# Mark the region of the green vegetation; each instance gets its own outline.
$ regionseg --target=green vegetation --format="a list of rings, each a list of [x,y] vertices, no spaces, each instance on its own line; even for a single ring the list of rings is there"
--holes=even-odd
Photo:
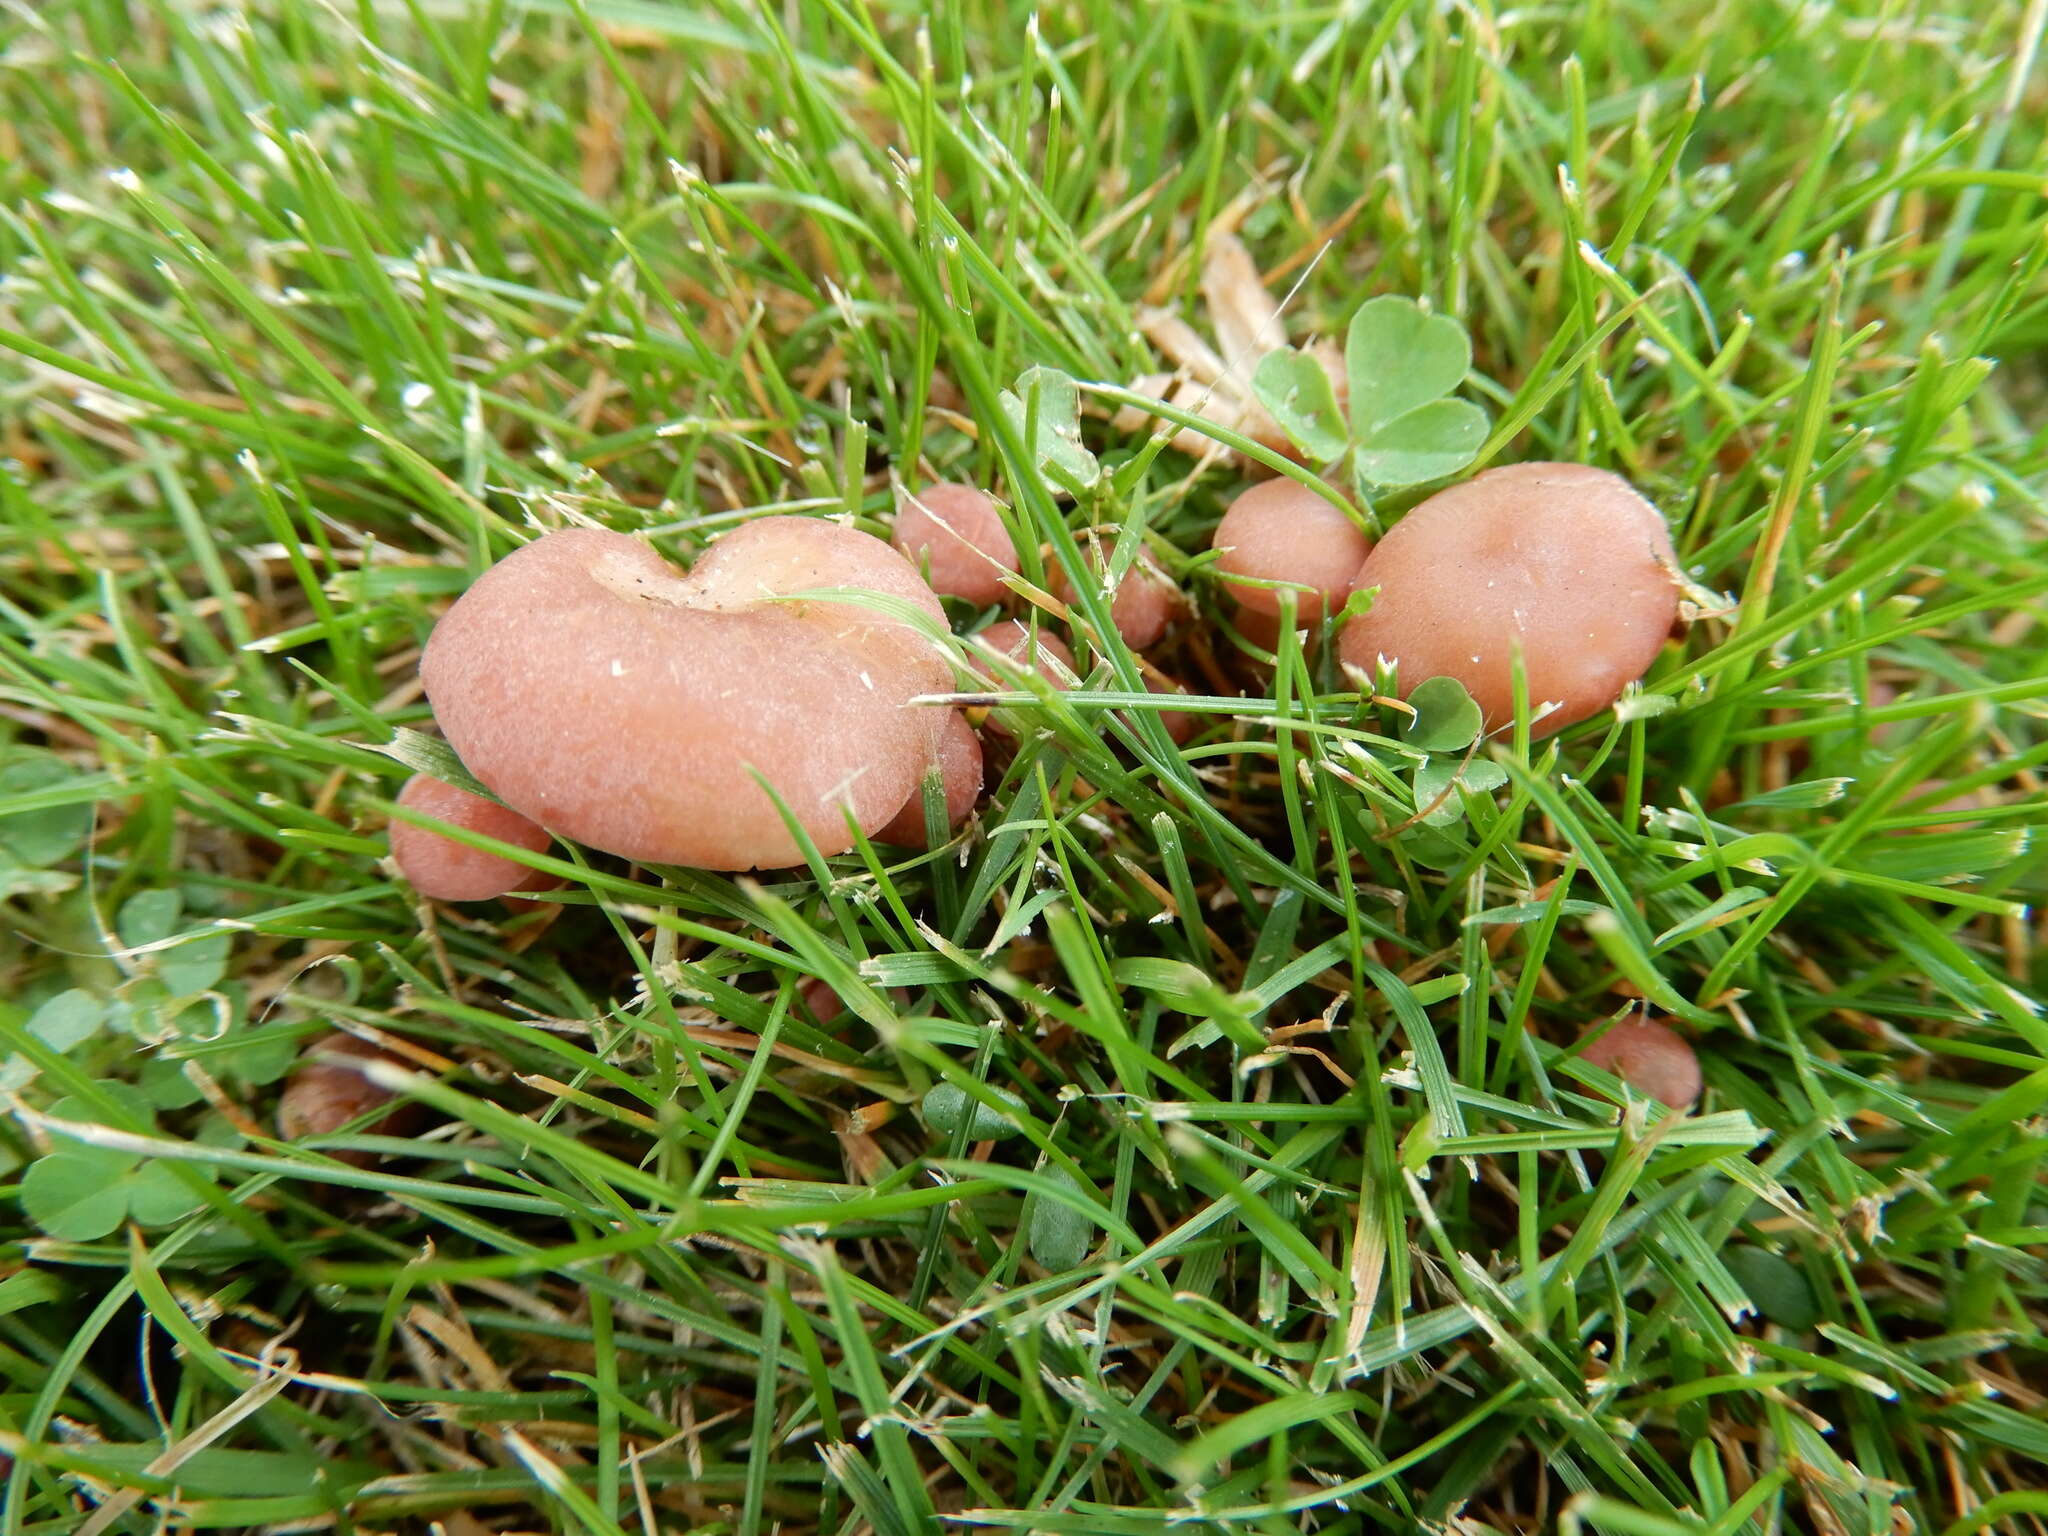
[[[1849,1532],[2036,1531],[2048,1510],[2048,1038],[2041,774],[2048,761],[2048,248],[2040,1],[1427,3],[912,5],[843,0],[37,1],[0,8],[0,1066],[0,1448],[11,1454],[0,1532],[312,1529],[783,1532]],[[378,861],[406,765],[437,762],[413,669],[437,610],[525,530],[583,521],[649,534],[674,557],[762,510],[846,513],[883,532],[895,475],[997,485],[1053,556],[1096,527],[1125,562],[1147,547],[1200,608],[1160,661],[1206,728],[1181,750],[1113,637],[1081,690],[1005,696],[1021,744],[966,841],[918,859],[862,854],[754,882],[561,854],[558,913],[418,908]],[[1141,327],[1159,305],[1207,335],[1204,252],[1234,227],[1286,305],[1291,341],[1338,336],[1366,297],[1412,295],[1469,333],[1486,462],[1578,458],[1623,472],[1666,510],[1706,612],[1620,711],[1533,746],[1525,730],[1465,761],[1458,699],[1434,700],[1417,733],[1295,643],[1251,694],[1206,541],[1241,472],[1110,423],[1125,386],[1168,368]],[[407,1041],[428,1117],[412,1134],[274,1140],[278,1085],[304,1044],[335,1025]],[[1690,1117],[1619,1116],[1570,1044],[1645,996],[1699,1045],[1708,1098]],[[836,987],[852,1014],[821,1026],[796,1005],[808,978]],[[1068,379],[1079,382],[1079,438],[1054,433]]]

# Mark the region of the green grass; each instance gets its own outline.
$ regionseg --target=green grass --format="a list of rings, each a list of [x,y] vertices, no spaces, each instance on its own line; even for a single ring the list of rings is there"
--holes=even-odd
[[[0,11],[0,795],[9,1191],[41,1165],[140,1218],[97,1241],[49,1238],[8,1199],[0,1261],[0,1533],[232,1529],[1055,1533],[2037,1531],[2048,1512],[2048,1038],[2041,774],[2048,761],[2048,213],[2040,2],[1600,0],[1542,7],[1117,5],[782,3],[45,0]],[[1201,610],[1159,662],[1194,689],[1205,732],[1173,751],[1113,641],[1085,689],[1010,706],[1024,744],[960,846],[745,881],[565,856],[566,906],[553,920],[418,907],[382,864],[382,824],[427,720],[413,665],[437,611],[523,530],[581,520],[650,534],[673,556],[764,510],[849,514],[872,531],[924,469],[1000,486],[1053,553],[1094,524],[1146,542]],[[1164,367],[1135,327],[1147,303],[1201,313],[1201,254],[1228,217],[1290,300],[1294,336],[1337,333],[1363,296],[1412,293],[1469,327],[1494,460],[1581,458],[1628,474],[1666,510],[1695,580],[1743,600],[1668,650],[1629,717],[1496,748],[1507,784],[1421,833],[1403,745],[1314,646],[1253,689],[1201,553],[1238,476],[1089,421],[1104,486],[1078,507],[1053,497],[996,397],[1032,364],[1112,387]],[[337,1021],[412,1043],[433,1117],[415,1139],[271,1140],[277,1082],[299,1046]],[[1710,1090],[1696,1117],[1622,1124],[1565,1046],[1642,995],[1695,1035]],[[937,1083],[1009,1112],[1019,1133],[984,1147],[916,1112]],[[838,984],[857,1016],[822,1030],[792,1007],[807,976]]]

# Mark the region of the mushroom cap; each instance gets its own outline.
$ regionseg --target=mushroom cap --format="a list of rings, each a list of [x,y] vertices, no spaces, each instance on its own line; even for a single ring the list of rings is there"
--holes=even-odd
[[[933,723],[928,730],[928,768],[935,767],[939,772],[944,793],[948,827],[957,827],[972,811],[984,785],[984,759],[980,737],[958,709],[931,709]],[[922,777],[900,811],[879,833],[880,840],[908,847],[925,847],[928,840],[924,816]]]
[[[1019,620],[1004,619],[991,624],[969,638],[972,643],[1006,657],[1044,680],[1054,689],[1065,691],[1073,685],[1068,676],[1047,664],[1055,660],[1067,675],[1078,677],[1081,671],[1070,647],[1056,635],[1041,627],[1035,633]],[[991,714],[984,723],[986,729],[999,738],[1009,739],[1012,733]],[[1009,688],[1009,679],[994,676],[992,670],[986,673],[998,688]]]
[[[819,1023],[829,1023],[848,1012],[846,1004],[832,985],[820,978],[807,978],[798,985],[797,992],[798,1001]]]
[[[797,988],[797,1001],[820,1025],[832,1025],[847,1017],[850,1011],[847,1003],[833,986],[821,978],[814,977],[803,980]],[[908,1005],[910,994],[905,988],[887,988],[883,994],[898,1011]]]
[[[1449,675],[1463,684],[1480,706],[1490,730],[1513,721],[1512,653],[1520,645],[1532,712],[1548,701],[1560,706],[1534,720],[1534,735],[1545,736],[1609,707],[1651,665],[1677,618],[1680,592],[1675,551],[1662,515],[1624,480],[1610,472],[1572,463],[1527,463],[1491,470],[1418,504],[1372,551],[1358,571],[1355,588],[1379,587],[1372,610],[1346,622],[1339,640],[1343,663],[1370,675],[1380,657],[1399,664],[1399,686],[1405,695],[1430,676]]]
[[[914,566],[927,571],[932,590],[982,606],[999,602],[1007,593],[1001,579],[1020,568],[1014,541],[989,495],[978,488],[956,483],[937,483],[916,492],[904,492],[899,501],[891,541]]]
[[[1282,634],[1283,622],[1279,616],[1240,605],[1230,621],[1232,626],[1243,639],[1264,650],[1277,652]]]
[[[906,601],[942,628],[944,615],[931,591],[901,555],[871,536],[827,522],[785,515],[746,523],[717,542],[683,575],[642,542],[618,533],[575,528],[542,536],[489,569],[440,620],[422,656],[421,675],[442,730],[472,772],[506,803],[558,834],[634,860],[726,870],[792,865],[802,854],[758,773],[824,855],[843,853],[854,843],[846,815],[872,834],[902,807],[926,762],[926,722],[911,698],[948,687],[951,672],[936,645],[899,618],[852,601],[778,601],[782,594],[829,588],[860,588]]]
[[[1185,745],[1207,721],[1205,717],[1179,710],[1159,711],[1161,723],[1169,738],[1177,745]],[[1146,675],[1146,689],[1153,694],[1168,695],[1185,695],[1188,690],[1179,684],[1166,679]]]
[[[1111,600],[1111,621],[1129,648],[1142,649],[1156,643],[1166,630],[1181,602],[1181,591],[1165,573],[1145,555],[1141,554],[1118,584]],[[1064,603],[1074,604],[1075,596],[1072,584],[1064,570],[1056,567],[1049,573],[1052,592]],[[1099,581],[1105,568],[1100,556],[1091,553],[1087,557],[1092,573]]]
[[[394,819],[388,831],[391,853],[405,879],[424,897],[452,901],[483,901],[514,891],[547,889],[561,883],[559,877],[473,847],[435,831]],[[425,774],[415,774],[401,789],[396,803],[436,819],[540,854],[553,841],[547,831],[516,811]]]
[[[1673,1109],[1682,1110],[1696,1102],[1704,1089],[1700,1065],[1693,1046],[1664,1023],[1643,1018],[1616,1023],[1580,1051],[1580,1059],[1614,1074],[1635,1090]]]
[[[310,1043],[287,1080],[275,1114],[281,1140],[330,1135],[392,1103],[394,1095],[365,1076],[356,1062],[397,1059],[374,1045],[338,1031]],[[424,1107],[414,1103],[400,1104],[364,1128],[365,1134],[403,1135],[423,1118]],[[332,1153],[338,1160],[366,1167],[376,1159],[363,1150]]]
[[[1282,477],[1260,483],[1241,493],[1228,507],[1211,540],[1220,554],[1215,566],[1241,607],[1276,617],[1281,611],[1282,589],[1232,583],[1231,575],[1288,584],[1301,589],[1293,592],[1298,623],[1311,624],[1349,595],[1361,564],[1373,548],[1370,540],[1340,508],[1295,480]]]
[[[1002,619],[968,637],[976,644],[1008,658],[1047,681],[1052,687],[1064,691],[1073,684],[1046,665],[1049,660],[1058,662],[1069,674],[1078,677],[1081,671],[1071,648],[1057,635],[1041,626],[1034,632],[1020,620]]]
[[[1914,815],[1942,815],[1949,819],[1920,826],[1899,829],[1895,835],[1915,835],[1940,834],[1981,827],[1985,822],[1970,815],[1997,805],[1996,792],[1985,785],[1952,794],[1944,794],[1950,781],[1944,778],[1932,778],[1924,781],[1901,800],[1917,804],[1939,794],[1944,797],[1934,803],[1919,806]]]

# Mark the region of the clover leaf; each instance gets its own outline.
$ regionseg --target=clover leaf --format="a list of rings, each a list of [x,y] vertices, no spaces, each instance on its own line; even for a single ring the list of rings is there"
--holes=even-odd
[[[1062,489],[1074,495],[1098,482],[1101,469],[1093,454],[1081,443],[1079,394],[1073,379],[1059,370],[1041,366],[1027,369],[1017,377],[1015,390],[1000,392],[1000,405],[1033,456],[1034,467]]]
[[[1381,295],[1360,305],[1348,327],[1345,350],[1347,375],[1351,385],[1351,415],[1355,432],[1362,441],[1405,415],[1449,394],[1461,384],[1470,367],[1470,346],[1465,330],[1447,316],[1427,312],[1409,298]]]
[[[223,931],[199,936],[156,955],[156,975],[174,997],[190,996],[213,989],[225,975],[232,945],[231,936]]]
[[[1429,753],[1460,753],[1476,739],[1483,725],[1483,714],[1469,693],[1455,677],[1440,675],[1425,679],[1410,692],[1407,702],[1414,712],[1404,734],[1409,745]]]
[[[1466,764],[1453,757],[1438,756],[1427,759],[1417,765],[1413,777],[1414,801],[1423,823],[1430,826],[1448,825],[1464,814],[1464,805],[1456,785],[1476,794],[1486,794],[1503,787],[1507,781],[1507,773],[1498,763],[1478,758]]]
[[[44,867],[66,858],[88,839],[93,825],[94,807],[90,802],[76,802],[16,811],[0,816],[0,853],[25,866]],[[56,754],[33,748],[15,749],[0,765],[0,798],[10,799],[49,790],[81,777],[72,766]]]
[[[64,1138],[28,1168],[19,1185],[22,1210],[47,1236],[70,1241],[90,1241],[109,1235],[129,1218],[144,1226],[165,1226],[194,1212],[202,1202],[167,1163],[146,1159],[134,1153]],[[101,1086],[138,1123],[153,1129],[155,1120],[146,1100],[128,1085],[111,1083]],[[98,1116],[85,1101],[66,1097],[48,1111],[54,1119],[93,1122]]]
[[[1064,1202],[1041,1195],[1034,1201],[1027,1237],[1032,1257],[1048,1271],[1061,1272],[1077,1267],[1085,1256],[1094,1233],[1095,1224],[1089,1216]],[[1055,1166],[1046,1168],[1046,1175],[1055,1184],[1078,1191],[1081,1185],[1063,1169]]]
[[[1293,441],[1317,462],[1339,459],[1348,445],[1349,436],[1329,373],[1316,358],[1299,350],[1283,349],[1264,356],[1255,369],[1252,382],[1255,395]]]
[[[1375,431],[1361,446],[1354,463],[1358,476],[1368,483],[1385,489],[1411,486],[1446,478],[1470,464],[1484,441],[1487,429],[1485,415],[1468,401],[1444,399],[1416,408]]]
[[[145,889],[130,896],[123,904],[116,918],[116,929],[123,944],[131,948],[142,948],[162,941],[177,931],[183,906],[182,899],[176,891],[165,889]]]
[[[51,997],[36,1008],[23,1029],[58,1053],[67,1052],[100,1032],[109,1017],[106,1002],[88,991],[72,989]],[[35,1079],[38,1069],[28,1057],[17,1053],[0,1062],[0,1088],[16,1089]]]
[[[90,801],[34,807],[33,799],[39,792],[54,791],[81,776],[59,755],[32,747],[11,750],[0,762],[0,803],[29,798],[31,807],[0,814],[0,896],[60,894],[75,883],[75,876],[49,868],[69,858],[90,837],[95,811]]]
[[[969,1141],[997,1140],[1016,1135],[1022,1129],[1018,1123],[968,1095],[964,1090],[951,1083],[939,1083],[926,1092],[922,1105],[924,1118],[931,1129],[949,1135],[965,1123]],[[1026,1104],[1017,1095],[993,1085],[985,1085],[997,1100],[1021,1114],[1026,1113]]]
[[[1486,435],[1486,416],[1475,404],[1450,397],[1470,370],[1470,342],[1465,330],[1449,317],[1424,311],[1412,299],[1384,295],[1361,304],[1347,331],[1346,360],[1353,434],[1358,446],[1357,470],[1363,479],[1383,487],[1411,486],[1453,474],[1472,462]]]
[[[123,943],[130,949],[146,951],[138,957],[171,997],[186,997],[211,990],[225,974],[232,944],[231,936],[223,932],[207,933],[162,950],[149,949],[178,933],[184,921],[184,902],[176,890],[155,889],[139,891],[123,904],[115,924]]]
[[[1324,368],[1310,353],[1285,349],[1262,359],[1252,379],[1256,397],[1304,453],[1321,463],[1348,457],[1354,477],[1365,486],[1392,490],[1445,478],[1470,465],[1486,438],[1488,418],[1478,405],[1453,396],[1471,369],[1470,341],[1464,329],[1450,317],[1429,312],[1409,297],[1387,295],[1368,300],[1357,309],[1346,332],[1345,366],[1349,403],[1349,426],[1341,421],[1333,384]]]

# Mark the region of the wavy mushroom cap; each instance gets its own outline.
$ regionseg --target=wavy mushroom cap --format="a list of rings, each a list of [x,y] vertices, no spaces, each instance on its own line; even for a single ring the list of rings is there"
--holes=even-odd
[[[1163,636],[1181,602],[1181,591],[1165,573],[1147,557],[1141,554],[1118,584],[1111,598],[1111,621],[1128,647],[1137,650],[1153,645]],[[1051,590],[1064,604],[1075,605],[1074,587],[1063,569],[1055,568],[1050,573]],[[1091,577],[1103,581],[1105,568],[1099,555],[1088,555]]]
[[[436,900],[482,902],[513,891],[549,889],[561,883],[559,877],[469,845],[441,833],[394,818],[388,832],[391,854],[402,875],[420,894]],[[538,853],[546,851],[552,840],[548,832],[515,810],[424,774],[417,774],[405,783],[395,803],[448,824]]]
[[[927,759],[925,714],[910,699],[947,688],[951,673],[937,646],[900,617],[854,601],[787,598],[788,593],[851,587],[896,599],[944,627],[938,599],[902,556],[872,536],[820,520],[782,516],[746,523],[715,543],[685,575],[635,538],[585,528],[546,534],[491,567],[443,617],[427,644],[420,671],[438,722],[469,770],[508,804],[557,834],[634,860],[725,870],[789,866],[802,856],[764,781],[823,854],[851,848],[848,814],[869,834],[888,822],[906,801]]]
[[[980,737],[958,709],[930,709],[934,724],[929,727],[927,769],[938,770],[945,799],[947,826],[956,828],[971,813],[984,785],[984,760]],[[900,811],[877,835],[883,841],[909,847],[925,847],[927,843],[922,777]]]
[[[1632,1089],[1678,1111],[1696,1103],[1704,1088],[1701,1069],[1692,1045],[1662,1022],[1645,1019],[1616,1023],[1579,1052],[1580,1059],[1614,1074]]]
[[[1520,647],[1532,713],[1557,705],[1534,719],[1535,735],[1545,736],[1607,708],[1649,668],[1677,619],[1680,591],[1675,550],[1661,514],[1623,479],[1606,471],[1572,463],[1528,463],[1491,470],[1418,504],[1372,551],[1357,573],[1356,588],[1378,587],[1372,610],[1345,623],[1339,651],[1343,663],[1369,676],[1382,658],[1397,665],[1403,695],[1434,675],[1454,676],[1478,702],[1491,730],[1513,720],[1512,655]]]
[[[1241,607],[1269,616],[1279,616],[1284,592],[1278,587],[1246,585],[1229,577],[1287,584],[1293,591],[1297,621],[1305,625],[1319,621],[1327,609],[1341,606],[1372,547],[1371,541],[1341,509],[1300,483],[1283,477],[1252,486],[1230,503],[1211,540],[1219,555],[1215,566]]]
[[[916,567],[926,572],[932,590],[982,606],[997,603],[1007,594],[1002,579],[1020,568],[1015,544],[991,497],[978,488],[954,483],[940,483],[901,495],[892,532],[892,543]]]

